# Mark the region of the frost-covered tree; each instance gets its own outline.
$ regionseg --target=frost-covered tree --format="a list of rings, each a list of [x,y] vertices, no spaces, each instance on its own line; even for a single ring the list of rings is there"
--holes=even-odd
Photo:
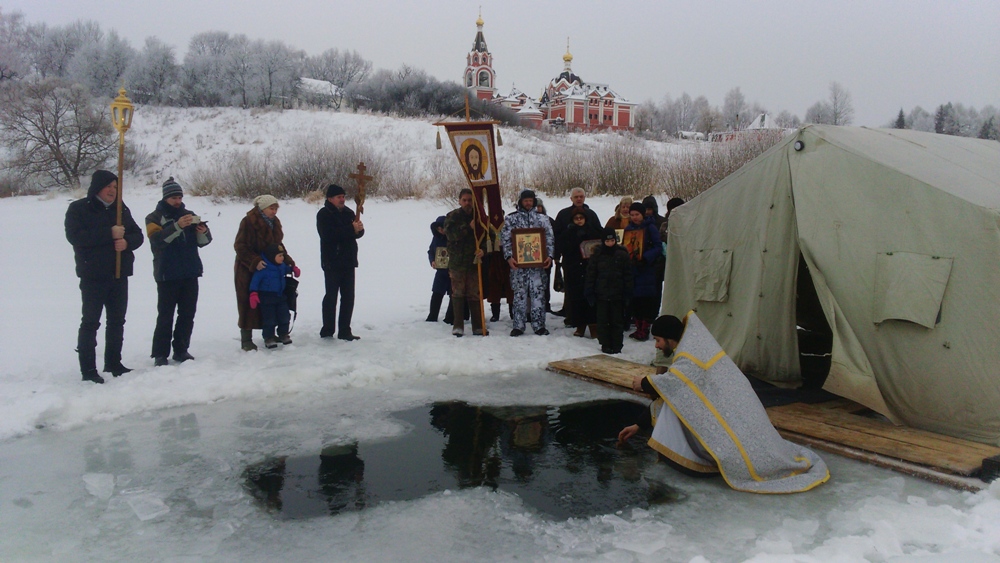
[[[36,81],[32,80],[10,83],[0,90],[0,139],[11,157],[9,166],[25,177],[37,179],[43,187],[58,186],[78,187],[81,176],[103,165],[112,154],[117,141],[105,104],[96,104],[85,87],[58,79],[51,78]]]
[[[831,124],[836,125],[850,125],[853,121],[854,111],[851,94],[837,82],[832,82],[829,87],[829,103]]]
[[[908,113],[906,121],[908,128],[918,131],[930,132],[934,130],[934,119],[932,115],[921,107],[920,106],[916,106]]]
[[[775,122],[779,127],[786,128],[796,128],[800,126],[801,122],[798,116],[792,114],[786,110],[783,110],[775,116]]]
[[[30,66],[27,55],[28,37],[23,15],[19,12],[5,13],[0,9],[0,82],[13,79],[24,78],[28,73]]]
[[[254,51],[251,41],[243,34],[233,36],[227,55],[224,60],[223,67],[224,75],[239,104],[245,108],[250,107],[250,97],[256,70],[254,62]]]
[[[114,30],[101,39],[89,41],[78,49],[69,65],[68,78],[89,88],[92,94],[102,96],[113,96],[121,85],[129,67],[136,56],[136,52],[127,41],[119,36]]]
[[[268,106],[285,102],[291,98],[298,83],[299,72],[304,54],[299,51],[294,51],[280,41],[266,42],[260,40],[253,42],[252,49],[253,56],[252,63],[256,70],[253,74],[256,78],[255,88],[256,96],[255,105]]]
[[[48,27],[44,23],[27,26],[27,48],[30,64],[34,72],[41,78],[54,77],[63,78],[68,76],[70,64],[78,49],[88,43],[100,41],[103,37],[103,33],[96,21],[79,21],[64,27]]]
[[[894,124],[894,128],[899,129],[906,129],[906,119],[902,108],[901,107],[898,114]]]
[[[343,51],[333,48],[325,51],[319,55],[307,58],[304,65],[303,74],[306,77],[329,82],[337,86],[337,91],[332,102],[335,108],[339,109],[342,105],[344,92],[350,87],[364,81],[371,72],[372,63],[364,58],[356,51]]]
[[[181,69],[183,89],[182,96],[184,104],[194,106],[216,106],[232,103],[232,89],[226,77],[225,66],[232,42],[228,33],[220,31],[210,31],[197,34],[190,41]]]
[[[806,123],[821,124],[832,124],[832,109],[827,101],[818,101],[807,109],[804,120]]]
[[[174,48],[155,37],[151,37],[146,39],[143,49],[135,58],[134,63],[130,68],[128,74],[129,94],[133,101],[140,103],[162,104],[179,96],[177,85],[179,72],[175,59]]]
[[[722,108],[723,125],[731,129],[739,129],[746,125],[753,116],[749,116],[750,109],[739,87],[735,87],[728,92],[725,96]]]

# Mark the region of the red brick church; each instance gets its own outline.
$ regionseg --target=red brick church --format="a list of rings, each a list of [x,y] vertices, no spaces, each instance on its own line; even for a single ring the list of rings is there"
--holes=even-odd
[[[493,58],[488,50],[483,33],[484,22],[480,15],[476,22],[477,30],[472,49],[468,54],[464,83],[477,98],[500,104],[516,112],[524,125],[539,128],[544,126],[569,131],[589,132],[594,131],[634,131],[635,104],[620,96],[606,84],[588,83],[572,72],[571,65],[573,58],[568,48],[563,58],[564,66],[562,73],[550,81],[540,99],[533,98],[515,88],[505,98],[497,93],[495,72],[492,66]]]

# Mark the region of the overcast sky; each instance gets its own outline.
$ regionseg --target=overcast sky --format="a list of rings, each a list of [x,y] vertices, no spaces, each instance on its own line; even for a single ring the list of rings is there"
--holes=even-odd
[[[176,47],[179,63],[192,34],[212,30],[246,34],[252,39],[281,40],[312,55],[331,47],[356,50],[378,68],[396,68],[405,63],[423,69],[439,79],[460,82],[481,4],[486,42],[493,55],[499,91],[506,95],[513,85],[537,97],[547,82],[561,71],[568,36],[574,71],[586,81],[607,84],[634,103],[682,94],[703,95],[720,107],[727,91],[738,85],[749,103],[757,101],[774,114],[785,109],[803,118],[807,108],[827,95],[830,81],[838,81],[853,95],[856,125],[882,126],[894,118],[901,106],[907,112],[917,104],[932,112],[936,105],[950,101],[977,107],[1000,106],[1000,0],[854,0],[720,0],[599,2],[592,0],[417,1],[271,0],[167,0],[136,2],[117,0],[9,0],[0,4],[3,11],[22,11],[29,22],[62,25],[81,19],[96,20],[106,30],[114,29],[140,49],[145,38],[153,35]]]

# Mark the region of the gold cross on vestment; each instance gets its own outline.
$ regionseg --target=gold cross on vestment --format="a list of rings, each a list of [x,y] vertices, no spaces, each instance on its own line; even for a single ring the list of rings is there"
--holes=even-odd
[[[363,213],[363,209],[365,198],[365,188],[368,181],[372,181],[373,177],[365,174],[366,168],[364,162],[360,162],[357,168],[358,172],[356,173],[349,174],[349,178],[355,180],[358,189],[354,200],[357,206],[356,214],[359,216]]]

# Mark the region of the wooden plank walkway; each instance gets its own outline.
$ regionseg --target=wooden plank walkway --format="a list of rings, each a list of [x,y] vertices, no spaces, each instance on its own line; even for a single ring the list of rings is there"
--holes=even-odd
[[[788,440],[964,489],[975,490],[987,486],[981,480],[971,478],[980,472],[984,459],[1000,455],[1000,448],[908,427],[898,426],[880,419],[857,414],[866,410],[860,405],[844,399],[815,404],[795,403],[766,409],[772,424]],[[633,376],[653,374],[656,368],[604,355],[598,355],[549,363],[549,370],[632,393],[631,384]]]

